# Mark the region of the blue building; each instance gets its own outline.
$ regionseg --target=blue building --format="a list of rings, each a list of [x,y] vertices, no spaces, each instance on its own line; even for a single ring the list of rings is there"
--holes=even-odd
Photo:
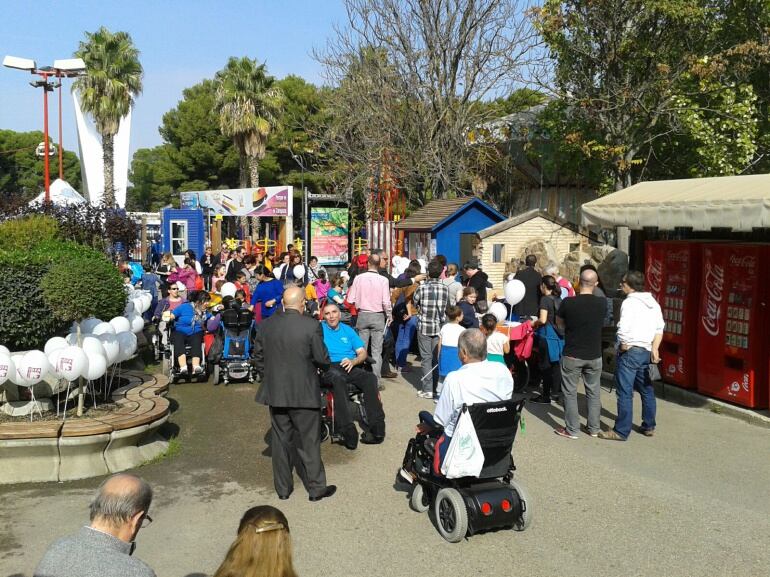
[[[396,224],[395,228],[399,235],[403,235],[404,256],[429,260],[438,254],[444,255],[449,263],[454,262],[460,266],[472,257],[478,257],[476,248],[479,242],[478,231],[503,221],[506,217],[488,204],[475,197],[463,197],[459,198],[433,200]]]
[[[182,209],[164,208],[161,213],[162,247],[163,252],[170,252],[177,262],[181,264],[184,258],[184,252],[189,249],[193,251],[199,260],[204,251],[205,239],[204,217],[202,209]]]

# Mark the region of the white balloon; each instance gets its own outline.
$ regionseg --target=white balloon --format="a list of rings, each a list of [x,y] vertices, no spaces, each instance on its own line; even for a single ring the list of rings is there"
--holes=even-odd
[[[13,376],[15,375],[16,371],[15,363],[9,354],[0,354],[0,385],[1,385],[10,379],[13,380]]]
[[[152,301],[152,296],[149,292],[145,292],[142,296],[143,299],[145,304],[144,305],[144,311],[142,312],[146,312],[151,307]]]
[[[303,265],[299,264],[292,269],[293,274],[296,280],[297,279],[303,279],[305,275],[305,268]]]
[[[88,368],[84,376],[88,380],[92,381],[101,377],[105,374],[107,366],[106,358],[102,355],[96,354],[89,354],[88,359]]]
[[[130,331],[131,327],[130,323],[127,317],[122,316],[116,317],[110,320],[109,324],[113,326],[116,334],[120,334],[121,332]]]
[[[494,315],[499,323],[505,321],[507,317],[507,310],[504,304],[500,302],[494,302],[489,308],[489,313]]]
[[[90,359],[92,355],[96,354],[107,357],[101,341],[98,336],[89,335],[84,337],[83,336],[81,347],[86,354]]]
[[[85,374],[88,368],[88,358],[85,352],[80,348],[76,346],[70,346],[55,353],[58,353],[57,363],[54,368],[54,372],[61,377],[69,381],[73,381]]]
[[[237,290],[235,284],[228,282],[223,284],[220,290],[221,297],[230,296],[234,297],[236,290]]]
[[[134,306],[134,314],[142,314],[146,309],[144,300],[141,295],[137,295],[131,299]]]
[[[144,322],[143,318],[139,315],[135,315],[129,317],[130,327],[131,325],[131,330],[134,334],[138,334],[143,330],[144,326]]]
[[[0,345],[0,354],[2,354],[6,355],[10,357],[11,353],[9,349],[6,347],[2,345]]]
[[[110,323],[106,322],[101,322],[92,329],[92,334],[98,336],[106,334],[116,334],[116,330]]]
[[[105,351],[106,358],[109,366],[113,364],[118,360],[120,353],[120,346],[116,335],[112,334],[104,334],[99,336]]]
[[[118,341],[120,350],[119,358],[121,361],[130,358],[136,350],[137,344],[137,340],[136,335],[129,331],[117,333],[116,337]]]
[[[65,339],[66,343],[71,346],[77,346],[78,342],[78,336],[76,332],[72,332],[74,333],[69,333]]]
[[[124,316],[127,316],[134,312],[134,303],[130,300],[128,300],[125,307],[124,312]]]
[[[63,378],[61,374],[58,371],[58,364],[59,358],[61,354],[64,350],[64,348],[58,348],[60,349],[55,349],[46,355],[51,366],[51,373],[57,378]]]
[[[93,332],[94,327],[95,327],[102,322],[99,318],[91,317],[80,322],[81,332],[85,333],[89,333]]]
[[[50,356],[53,351],[60,349],[67,348],[68,344],[64,337],[54,336],[47,341],[44,347],[44,351],[47,356]]]
[[[51,367],[47,357],[43,351],[35,350],[26,352],[21,361],[16,368],[17,374],[30,386],[39,382],[51,371]]]
[[[516,305],[524,298],[526,290],[525,285],[520,280],[514,279],[505,284],[504,293],[505,291],[505,300],[512,306]]]

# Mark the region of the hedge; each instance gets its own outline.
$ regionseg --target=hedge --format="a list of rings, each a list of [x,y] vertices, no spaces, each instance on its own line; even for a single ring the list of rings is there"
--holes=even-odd
[[[12,220],[0,224],[0,239],[10,230],[14,237],[14,247],[0,241],[0,343],[14,350],[41,348],[49,337],[65,332],[71,320],[92,315],[107,319],[120,314],[125,307],[126,297],[119,273],[102,252],[73,242],[58,240],[51,237],[51,228],[45,220],[33,219]]]

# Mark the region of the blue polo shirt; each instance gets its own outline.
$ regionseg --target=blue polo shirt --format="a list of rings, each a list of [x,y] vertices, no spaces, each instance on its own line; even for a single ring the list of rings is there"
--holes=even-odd
[[[321,323],[323,330],[324,338],[324,342],[328,350],[330,359],[334,363],[338,363],[347,358],[352,359],[356,357],[356,350],[364,347],[364,343],[354,329],[347,324],[341,323],[334,329],[330,328],[325,321]]]

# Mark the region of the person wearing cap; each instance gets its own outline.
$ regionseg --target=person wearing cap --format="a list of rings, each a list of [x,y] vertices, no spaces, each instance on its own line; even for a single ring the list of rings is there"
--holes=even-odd
[[[463,266],[465,279],[464,286],[474,288],[477,294],[477,298],[475,307],[477,312],[486,312],[488,308],[487,305],[487,293],[488,275],[479,268],[478,260],[475,258],[470,258]]]

